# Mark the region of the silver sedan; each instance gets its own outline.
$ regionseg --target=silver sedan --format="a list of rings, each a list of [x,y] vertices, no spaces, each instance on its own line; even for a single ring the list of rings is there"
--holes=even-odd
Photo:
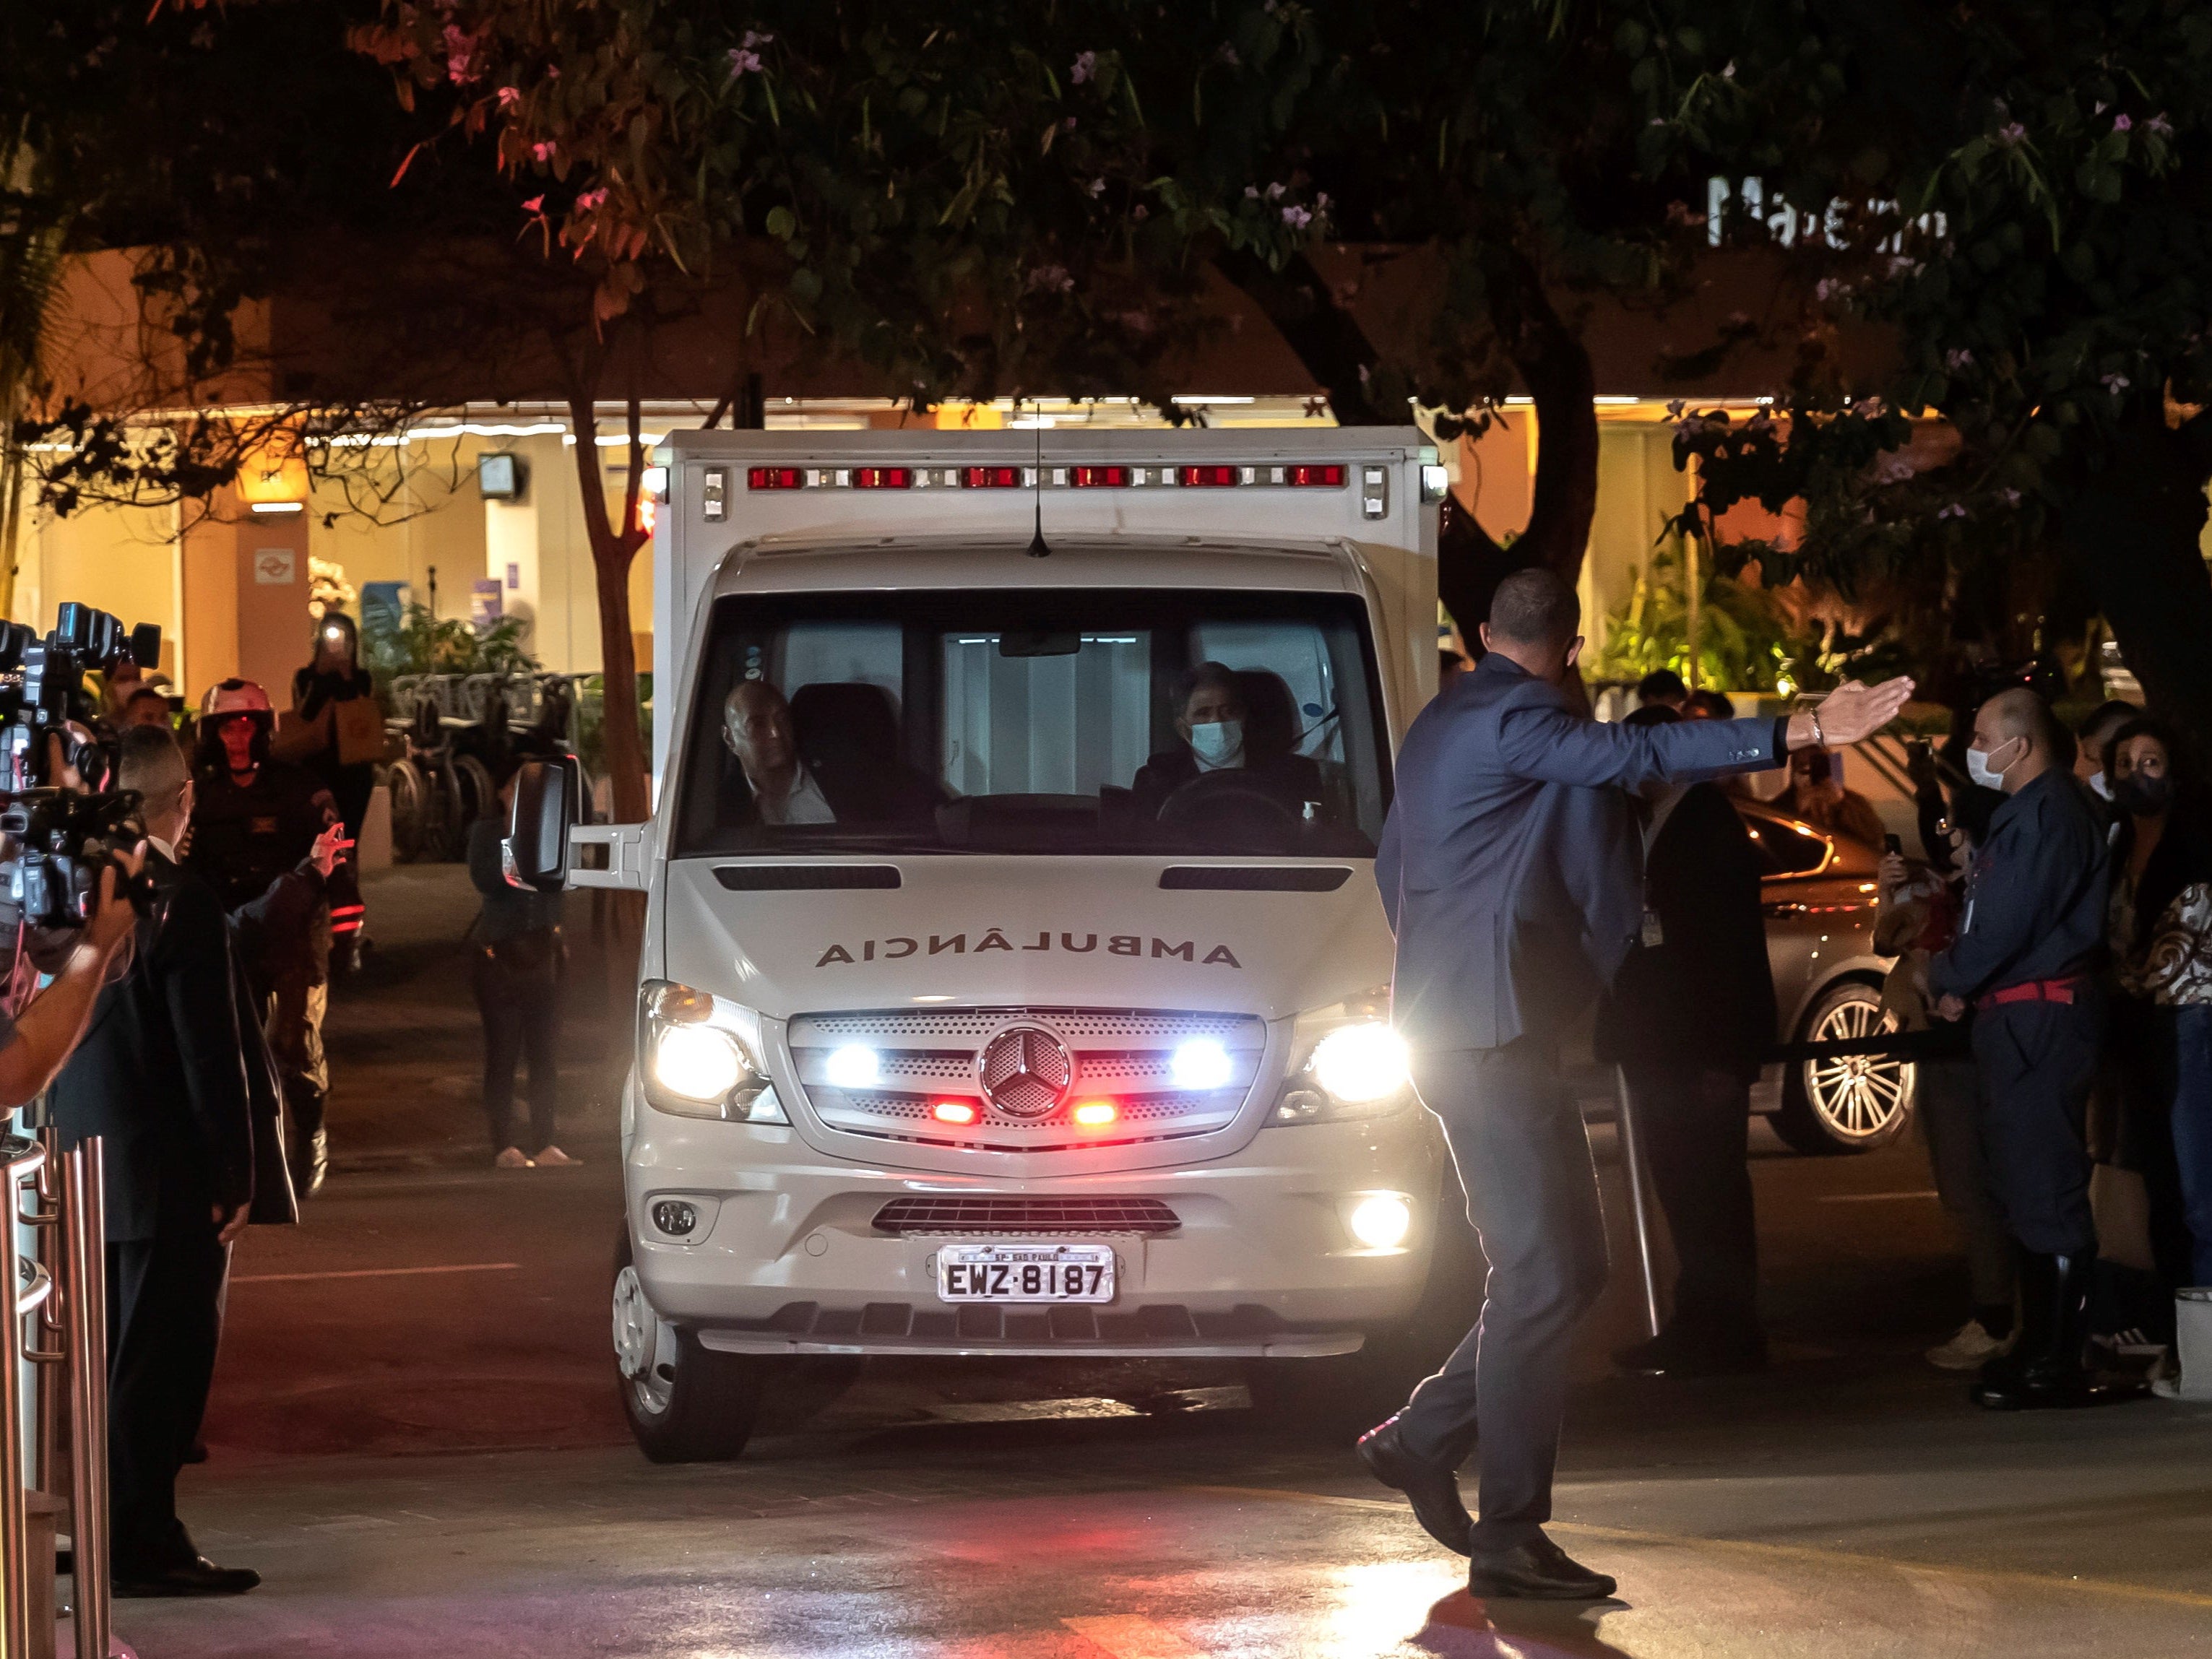
[[[1759,802],[1736,803],[1763,865],[1762,902],[1779,1016],[1778,1042],[1822,1042],[1873,1036],[1886,1029],[1879,988],[1893,959],[1876,955],[1873,941],[1879,849],[1796,820]],[[1912,1062],[1879,1056],[1855,1056],[1771,1066],[1753,1100],[1785,1143],[1805,1153],[1865,1151],[1895,1139],[1910,1121],[1916,1074]]]

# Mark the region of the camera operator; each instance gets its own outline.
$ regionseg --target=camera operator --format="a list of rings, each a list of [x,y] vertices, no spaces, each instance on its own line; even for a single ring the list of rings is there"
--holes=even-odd
[[[196,805],[189,864],[216,891],[239,926],[239,942],[255,993],[263,999],[264,1032],[279,1070],[290,1127],[293,1183],[302,1198],[318,1191],[328,1167],[325,1103],[329,1079],[321,1033],[326,1010],[333,908],[359,913],[355,875],[338,808],[329,789],[313,773],[269,755],[275,714],[266,692],[253,682],[232,678],[210,690],[204,707],[195,760]]]
[[[103,1136],[106,1153],[106,1268],[110,1289],[109,1474],[113,1515],[111,1549],[118,1595],[237,1595],[259,1583],[251,1570],[219,1568],[201,1557],[175,1512],[175,1480],[198,1433],[214,1370],[230,1244],[247,1222],[254,1188],[252,1107],[234,998],[228,925],[216,896],[173,858],[192,811],[193,786],[179,750],[166,732],[137,728],[120,738],[118,784],[143,796],[152,915],[137,924],[137,955],[128,973],[102,994],[83,1042],[53,1084],[49,1103],[65,1146]]]

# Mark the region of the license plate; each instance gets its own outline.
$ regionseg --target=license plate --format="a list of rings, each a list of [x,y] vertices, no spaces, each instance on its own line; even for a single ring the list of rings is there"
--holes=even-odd
[[[939,1299],[950,1303],[1036,1304],[1111,1302],[1115,1294],[1115,1255],[1111,1245],[1061,1243],[944,1245],[936,1252]]]

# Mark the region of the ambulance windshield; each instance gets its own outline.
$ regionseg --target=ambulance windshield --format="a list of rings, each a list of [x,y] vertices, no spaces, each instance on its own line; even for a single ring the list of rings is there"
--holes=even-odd
[[[1387,743],[1364,608],[1350,596],[1188,590],[1047,590],[739,596],[717,602],[678,783],[677,857],[777,850],[1371,856],[1387,804]]]

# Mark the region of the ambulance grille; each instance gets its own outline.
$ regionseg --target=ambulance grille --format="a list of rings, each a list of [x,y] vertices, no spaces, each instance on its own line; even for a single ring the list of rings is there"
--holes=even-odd
[[[1174,1231],[1180,1224],[1177,1216],[1164,1201],[1142,1197],[928,1196],[900,1198],[889,1202],[878,1212],[873,1224],[880,1231],[900,1234],[1026,1234],[1115,1233],[1153,1235]]]
[[[825,1126],[844,1133],[978,1151],[1054,1152],[1212,1133],[1231,1125],[1260,1081],[1267,1042],[1267,1024],[1255,1016],[1197,1011],[1012,1006],[823,1012],[795,1016],[786,1030],[792,1065],[809,1104]],[[1018,1109],[1006,1111],[984,1091],[978,1059],[996,1036],[1031,1025],[1054,1039],[1036,1052],[1054,1070],[1065,1049],[1066,1084],[1058,1104],[1036,1109],[1001,1089],[999,1099]],[[1203,1090],[1177,1089],[1174,1056],[1179,1046],[1196,1041],[1219,1047],[1230,1063],[1221,1086]],[[832,1083],[830,1056],[854,1047],[874,1051],[874,1070],[868,1084]],[[1078,1103],[1113,1100],[1120,1115],[1109,1128],[1079,1129],[1073,1115]],[[975,1113],[968,1124],[944,1121],[934,1109],[957,1102]]]

